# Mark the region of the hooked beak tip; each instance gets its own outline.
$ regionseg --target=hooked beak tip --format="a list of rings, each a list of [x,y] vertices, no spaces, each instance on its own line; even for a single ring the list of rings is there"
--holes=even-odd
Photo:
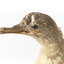
[[[0,34],[4,34],[3,33],[4,28],[0,28]]]

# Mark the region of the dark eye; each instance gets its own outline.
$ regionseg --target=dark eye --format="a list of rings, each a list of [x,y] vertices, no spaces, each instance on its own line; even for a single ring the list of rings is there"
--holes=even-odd
[[[36,25],[32,26],[32,28],[37,29],[38,27],[39,26]]]

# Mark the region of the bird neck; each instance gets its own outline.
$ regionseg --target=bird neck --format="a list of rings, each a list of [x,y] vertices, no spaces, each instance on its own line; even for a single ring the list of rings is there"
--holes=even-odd
[[[64,52],[62,53],[61,47],[55,44],[50,44],[52,45],[46,46],[47,45],[41,46],[40,51],[39,57],[36,63],[37,64],[62,64],[62,62],[64,59],[63,58],[63,54]]]

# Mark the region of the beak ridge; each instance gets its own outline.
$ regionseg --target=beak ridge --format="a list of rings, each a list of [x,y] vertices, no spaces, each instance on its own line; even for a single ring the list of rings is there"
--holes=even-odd
[[[9,33],[19,33],[23,31],[24,30],[20,27],[14,27],[10,28],[0,28],[0,34]]]

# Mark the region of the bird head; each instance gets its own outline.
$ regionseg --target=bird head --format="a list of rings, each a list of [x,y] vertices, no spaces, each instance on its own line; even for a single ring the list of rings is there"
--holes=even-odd
[[[37,12],[32,12],[34,13],[30,13],[25,16],[22,20],[20,24],[17,25],[12,27],[13,28],[2,28],[0,29],[0,33],[4,33],[2,34],[7,33],[15,33],[22,34],[30,36],[34,38],[41,43],[39,44],[42,44],[42,42],[49,43],[54,43],[58,42],[58,43],[62,41],[60,39],[62,38],[61,34],[62,34],[60,30],[58,28],[56,24],[53,19],[49,16],[45,14]]]
[[[34,38],[41,43],[39,44],[43,44],[40,42],[51,43],[56,43],[57,42],[58,43],[62,41],[59,39],[62,39],[62,33],[61,32],[54,21],[51,17],[45,14],[36,12],[37,13],[31,13],[25,16],[22,21],[19,25],[19,26],[23,28],[23,32],[21,32],[21,35],[24,31],[24,34],[28,35]]]

